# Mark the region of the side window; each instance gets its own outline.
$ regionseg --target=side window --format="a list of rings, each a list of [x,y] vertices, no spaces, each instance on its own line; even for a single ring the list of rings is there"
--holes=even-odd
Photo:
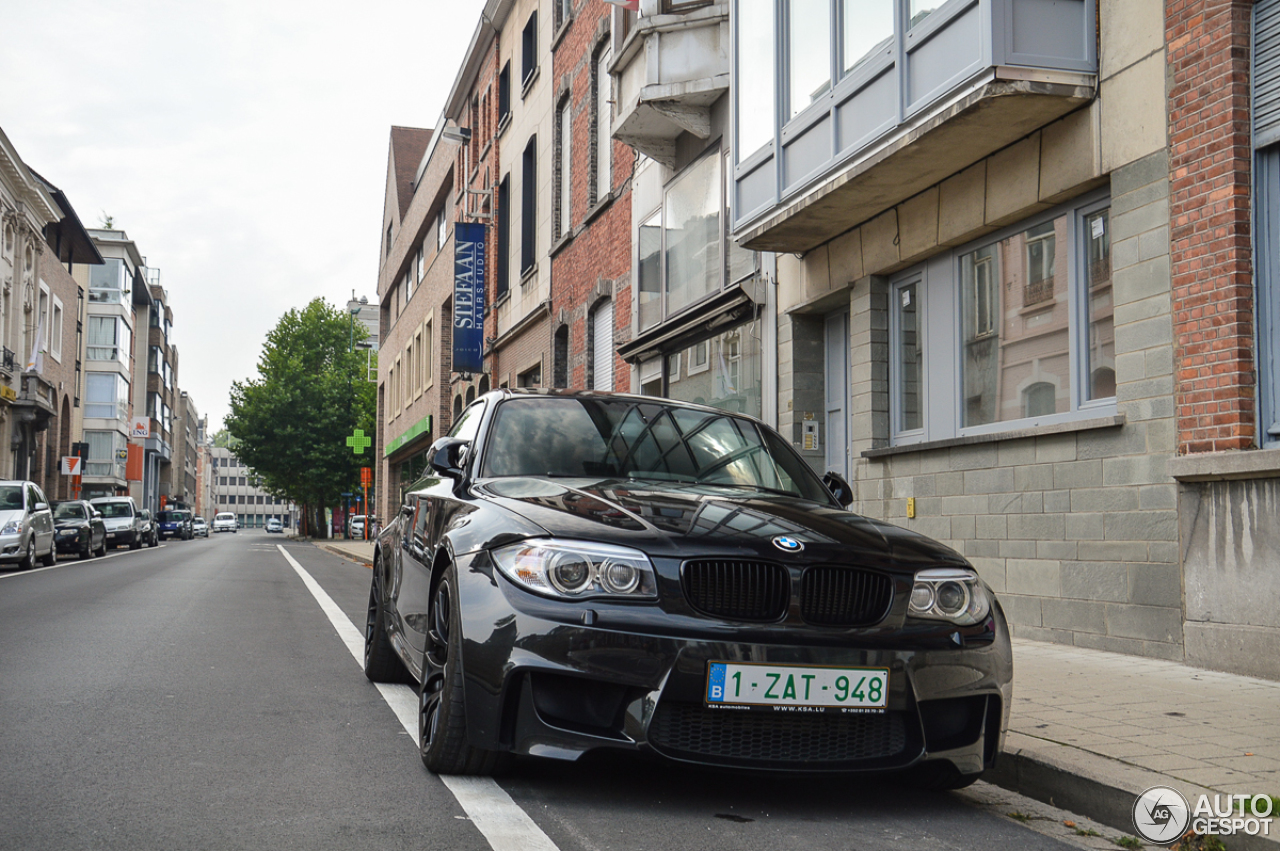
[[[478,403],[470,406],[463,411],[452,427],[448,435],[450,437],[473,441],[476,437],[484,409],[484,404]]]
[[[425,548],[429,543],[430,520],[432,513],[432,502],[427,499],[417,498],[413,526],[413,545],[419,549]]]
[[[42,500],[39,497],[39,493],[34,485],[27,485],[27,510],[34,510],[35,505]]]

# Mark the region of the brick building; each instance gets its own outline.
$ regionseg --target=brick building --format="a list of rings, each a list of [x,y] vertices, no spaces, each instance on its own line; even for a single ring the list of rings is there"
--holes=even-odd
[[[613,97],[609,68],[612,60],[612,7],[594,0],[557,2],[555,28],[552,43],[552,67],[555,86],[553,138],[553,234],[550,252],[552,288],[549,308],[552,345],[549,374],[542,377],[545,386],[614,390],[630,390],[630,372],[616,350],[631,339],[631,180],[635,157],[631,148],[612,139]]]

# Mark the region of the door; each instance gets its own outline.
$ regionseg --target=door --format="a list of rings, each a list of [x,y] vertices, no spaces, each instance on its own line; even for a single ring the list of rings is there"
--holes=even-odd
[[[840,312],[827,317],[825,323],[824,341],[825,347],[825,419],[824,423],[825,447],[825,471],[837,473],[848,481],[849,476],[848,404],[850,389],[848,354],[848,312]]]

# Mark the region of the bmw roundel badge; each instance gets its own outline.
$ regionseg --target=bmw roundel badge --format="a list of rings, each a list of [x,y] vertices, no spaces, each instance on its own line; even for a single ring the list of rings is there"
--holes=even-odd
[[[778,548],[786,552],[795,553],[802,551],[804,547],[803,543],[797,539],[786,535],[777,535],[772,540],[773,544]]]

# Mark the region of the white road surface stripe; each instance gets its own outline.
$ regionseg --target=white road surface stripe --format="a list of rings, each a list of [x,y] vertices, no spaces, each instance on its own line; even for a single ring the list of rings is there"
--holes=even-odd
[[[450,776],[441,775],[440,779],[456,798],[471,821],[480,831],[495,851],[559,851],[551,840],[496,782],[489,778]],[[304,582],[357,662],[363,664],[364,636],[319,584],[289,553],[284,546],[277,544],[277,548]],[[413,741],[417,740],[417,696],[410,687],[402,685],[377,684],[379,691]]]

